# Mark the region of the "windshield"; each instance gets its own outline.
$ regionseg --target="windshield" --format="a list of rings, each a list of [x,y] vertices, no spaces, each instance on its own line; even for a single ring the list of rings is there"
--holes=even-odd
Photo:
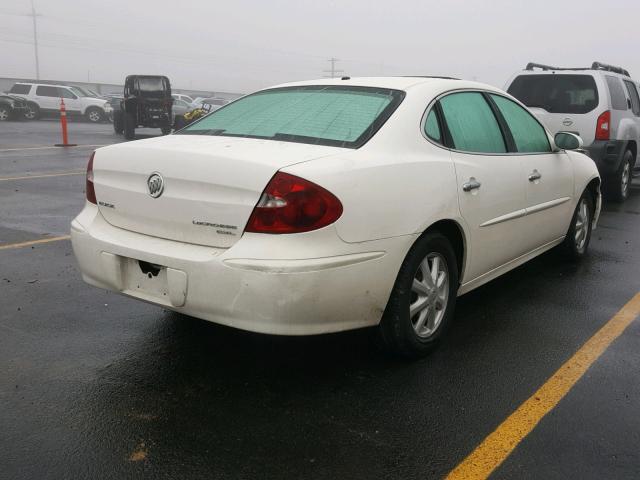
[[[551,113],[561,113],[582,114],[587,113],[596,108],[599,102],[597,88],[594,79],[591,75],[563,74],[547,74],[545,75],[522,75],[517,77],[509,87],[508,92],[527,106],[542,108]]]
[[[80,87],[74,86],[72,86],[68,88],[71,90],[77,95],[81,97],[87,97],[91,96],[88,92]]]
[[[358,148],[371,138],[390,116],[404,98],[404,91],[367,87],[335,86],[302,86],[271,89],[244,97],[217,110],[179,132],[183,134],[217,135],[267,139],[353,148]]]

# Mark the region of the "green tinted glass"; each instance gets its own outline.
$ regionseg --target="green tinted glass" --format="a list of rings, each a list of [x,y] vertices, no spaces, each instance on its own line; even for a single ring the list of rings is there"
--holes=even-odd
[[[481,94],[476,92],[462,92],[449,95],[441,99],[440,102],[447,125],[454,143],[454,148],[462,151],[484,153],[506,153],[505,143],[497,121],[491,109]]]
[[[215,111],[198,122],[186,127],[181,133],[220,135],[270,139],[352,147],[356,147],[373,134],[376,128],[393,112],[404,96],[403,92],[380,88],[315,86],[274,89],[247,96]]]
[[[497,95],[490,95],[498,107],[502,114],[511,132],[517,148],[518,152],[550,152],[551,148],[544,128],[537,122],[533,116],[519,105],[512,101],[504,97]]]
[[[436,114],[434,110],[432,109],[427,116],[425,124],[425,132],[428,137],[433,140],[440,143],[442,142],[441,133]]]

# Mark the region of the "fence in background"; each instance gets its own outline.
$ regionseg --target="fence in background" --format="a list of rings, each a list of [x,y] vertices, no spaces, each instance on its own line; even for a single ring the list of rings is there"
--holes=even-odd
[[[16,82],[39,83],[57,85],[74,85],[90,89],[100,94],[119,93],[123,93],[123,85],[102,83],[68,81],[54,80],[41,80],[37,81],[33,79],[21,78],[12,78],[0,77],[0,92],[7,92]],[[206,91],[202,90],[194,90],[175,88],[172,85],[172,92],[184,94],[194,97],[212,97],[223,98],[227,100],[232,100],[243,95],[243,93],[223,92],[215,90]]]

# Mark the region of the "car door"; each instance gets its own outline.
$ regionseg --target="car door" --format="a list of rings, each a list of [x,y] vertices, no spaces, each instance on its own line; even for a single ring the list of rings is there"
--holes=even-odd
[[[35,90],[35,100],[41,110],[59,110],[59,96],[58,87],[52,86],[38,85]]]
[[[77,113],[82,113],[82,102],[77,95],[67,88],[63,87],[58,87],[59,94],[60,98],[64,99],[66,111]]]
[[[530,251],[563,237],[568,230],[574,209],[573,200],[574,191],[573,166],[565,151],[553,152],[547,132],[539,121],[523,107],[509,98],[496,94],[490,94],[490,98],[503,118],[518,156],[520,156],[524,171],[526,199],[526,214],[524,246]]]
[[[520,157],[508,154],[508,148],[502,129],[484,93],[473,91],[462,91],[448,94],[439,99],[437,106],[441,113],[456,172],[460,213],[469,230],[468,255],[463,282],[468,282],[505,264],[523,254],[525,250],[522,245],[525,208],[525,192],[523,186],[524,173]]]

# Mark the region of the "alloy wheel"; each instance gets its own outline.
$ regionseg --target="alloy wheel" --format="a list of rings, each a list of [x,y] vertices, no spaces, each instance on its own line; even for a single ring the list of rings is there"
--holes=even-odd
[[[446,312],[449,294],[449,274],[446,259],[438,253],[429,253],[420,264],[414,277],[411,292],[411,299],[409,309],[409,314],[413,328],[417,335],[422,338],[428,338],[436,332]]]
[[[4,121],[8,120],[9,116],[9,111],[5,108],[0,108],[0,121]]]
[[[584,250],[587,240],[589,229],[590,216],[588,203],[586,199],[582,198],[580,201],[577,211],[574,232],[574,239],[576,248],[580,253]]]
[[[630,179],[630,166],[629,162],[625,162],[623,169],[621,180],[621,193],[623,197],[626,197],[628,191]]]
[[[90,121],[94,122],[98,122],[100,120],[101,116],[96,110],[89,112],[89,114],[88,116]]]

